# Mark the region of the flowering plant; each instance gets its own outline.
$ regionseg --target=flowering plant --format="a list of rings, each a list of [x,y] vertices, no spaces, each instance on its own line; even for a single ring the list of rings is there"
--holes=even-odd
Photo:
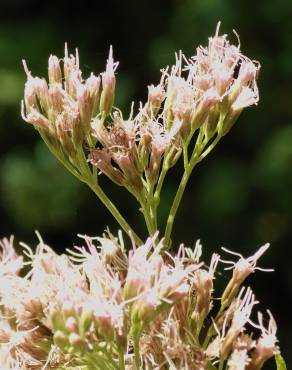
[[[251,318],[252,309],[258,303],[251,289],[242,285],[247,277],[259,268],[256,263],[270,245],[263,246],[251,257],[246,258],[223,248],[224,252],[235,255],[238,261],[226,261],[214,252],[209,265],[201,261],[202,247],[198,240],[194,250],[181,245],[176,253],[170,253],[172,231],[174,220],[186,186],[194,167],[206,157],[233,126],[243,109],[257,103],[259,98],[256,82],[260,65],[242,54],[239,46],[230,44],[226,35],[219,35],[219,25],[215,36],[210,38],[207,48],[199,47],[193,57],[187,59],[181,52],[177,53],[175,65],[164,69],[159,84],[148,86],[148,99],[134,115],[134,109],[126,120],[121,111],[114,106],[117,62],[113,61],[113,52],[111,47],[105,71],[99,77],[92,74],[84,81],[79,65],[78,51],[70,56],[66,48],[63,60],[51,55],[49,59],[48,73],[49,81],[33,76],[24,62],[27,78],[22,106],[22,117],[35,127],[50,150],[71,173],[91,188],[115,218],[132,242],[132,248],[127,252],[122,234],[116,238],[108,231],[101,237],[93,238],[83,236],[86,245],[59,256],[40,239],[35,254],[28,245],[22,244],[26,258],[17,255],[13,246],[13,239],[2,239],[0,256],[1,276],[0,366],[11,369],[130,369],[257,370],[262,369],[267,360],[275,356],[278,369],[286,369],[277,344],[275,320],[269,310],[267,325],[259,312],[257,320]],[[101,174],[128,190],[138,202],[149,236],[144,243],[100,186],[99,178]],[[159,234],[158,215],[161,194],[167,173],[181,158],[184,170],[167,218],[164,233]],[[214,280],[218,263],[229,264],[232,275],[219,300],[214,297]],[[248,326],[260,331],[258,335],[251,333]],[[22,268],[30,264],[29,272]]]

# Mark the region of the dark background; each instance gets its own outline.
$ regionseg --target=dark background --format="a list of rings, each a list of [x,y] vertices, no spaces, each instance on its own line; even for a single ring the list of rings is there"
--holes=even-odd
[[[272,246],[260,262],[261,267],[274,267],[276,271],[272,273],[257,272],[248,281],[256,292],[260,308],[266,307],[271,309],[278,323],[282,353],[291,365],[292,321],[292,265],[291,258],[292,236],[292,29],[292,2],[287,0],[270,1],[266,0],[233,0],[103,1],[84,1],[75,3],[66,1],[0,0],[0,199],[1,235],[15,234],[17,239],[35,245],[37,240],[33,230],[38,229],[45,240],[60,251],[78,242],[77,233],[100,235],[108,224],[113,233],[117,231],[117,224],[91,192],[66,172],[49,153],[35,131],[20,118],[20,106],[25,78],[21,63],[23,57],[35,75],[45,76],[48,55],[53,52],[62,58],[64,43],[68,42],[72,51],[78,46],[81,58],[81,67],[85,76],[103,71],[109,47],[113,44],[115,57],[120,61],[117,80],[117,105],[129,113],[130,101],[146,100],[148,84],[159,82],[159,69],[174,61],[174,52],[181,48],[188,57],[200,43],[205,45],[208,37],[214,34],[217,21],[222,20],[221,30],[237,42],[231,30],[236,29],[240,34],[243,52],[253,59],[260,60],[262,67],[259,84],[261,98],[258,107],[252,107],[244,112],[235,126],[207,159],[196,168],[179,211],[174,233],[174,245],[183,242],[192,247],[197,238],[201,238],[207,257],[223,245],[247,256],[268,240]],[[104,181],[104,190],[112,196],[124,215],[143,233],[143,224],[135,203],[125,191]],[[179,165],[168,177],[161,209],[161,221],[165,218],[181,169]],[[229,275],[224,273],[218,280],[226,282]]]

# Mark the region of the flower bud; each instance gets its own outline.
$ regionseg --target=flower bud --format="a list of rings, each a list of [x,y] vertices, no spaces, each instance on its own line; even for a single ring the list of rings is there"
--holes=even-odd
[[[244,326],[249,319],[253,307],[257,302],[250,288],[246,289],[244,294],[244,287],[239,294],[237,301],[237,307],[234,312],[230,327],[224,338],[222,339],[221,343],[220,354],[222,359],[226,359],[230,353],[235,342],[235,341],[242,332]],[[223,327],[227,327],[224,325],[223,323]],[[243,292],[244,295],[242,299]]]
[[[91,109],[91,114],[93,117],[97,114],[97,110],[99,98],[100,78],[101,77],[97,77],[92,73],[89,78],[85,81],[85,86],[87,90],[89,93]]]
[[[233,268],[233,273],[232,277],[224,291],[221,300],[223,306],[225,307],[231,304],[232,301],[238,292],[241,285],[247,277],[257,269],[256,264],[258,260],[264,253],[269,247],[269,244],[266,244],[260,248],[255,254],[247,258],[245,258],[239,254],[240,258],[237,262],[227,261],[221,261],[233,265],[233,266],[226,269]],[[232,254],[232,252],[225,248],[221,248],[225,251]],[[267,269],[264,271],[272,271]]]
[[[75,309],[73,303],[69,300],[67,299],[62,302],[62,311],[66,317],[75,316]]]
[[[148,96],[147,111],[147,115],[151,116],[152,115],[156,116],[158,113],[160,109],[162,103],[165,98],[165,92],[161,84],[157,85],[158,86],[150,85],[148,87]]]
[[[174,289],[173,289],[167,294],[166,299],[174,303],[176,303],[187,296],[189,292],[190,287],[188,283],[185,283],[181,284]]]
[[[78,84],[82,81],[82,74],[79,68],[79,58],[78,49],[76,49],[76,53],[74,57],[74,55],[70,55],[69,57],[68,53],[67,44],[65,44],[65,56],[63,60],[64,62],[64,83],[66,92],[74,99],[76,99],[76,88]]]
[[[50,55],[48,63],[48,75],[50,84],[57,83],[62,83],[62,74],[60,66],[60,62],[58,58],[56,56],[52,55]]]
[[[239,73],[238,76],[238,81],[240,81],[242,85],[243,86],[247,86],[248,84],[256,79],[258,72],[260,68],[259,64],[256,66],[252,61],[246,60],[248,61],[243,61],[240,67]]]
[[[107,149],[103,148],[104,149],[99,149],[92,151],[89,155],[88,160],[91,164],[95,166],[107,176],[114,182],[118,185],[123,185],[124,181],[124,177],[121,171],[112,165],[111,160],[112,162],[112,158],[110,153]]]
[[[107,62],[106,70],[102,75],[102,91],[100,101],[100,112],[105,115],[107,116],[110,112],[114,101],[115,91],[116,78],[115,77],[115,70],[116,70],[118,66],[118,62],[114,62],[113,57],[113,51],[111,46],[110,50],[109,55]]]
[[[57,137],[63,148],[65,153],[70,156],[75,152],[75,150],[71,137],[70,133],[71,129],[67,126],[67,121],[65,120],[66,116],[65,114],[61,114],[57,117],[56,124],[56,133]]]
[[[50,103],[50,107],[48,110],[48,115],[50,120],[55,121],[57,117],[63,110],[63,95],[62,88],[61,84],[55,83],[50,85],[49,92]]]
[[[182,85],[185,81],[181,78],[177,76],[170,75],[168,78],[167,82],[167,86],[166,97],[164,104],[164,108],[165,122],[166,122],[165,126],[167,130],[170,130],[171,128],[174,116],[173,115],[173,105],[177,97],[178,91]]]
[[[198,75],[194,76],[194,85],[196,88],[197,89],[203,92],[203,93],[211,88],[212,82],[213,84],[212,78],[210,74],[205,74],[203,75]]]
[[[3,321],[4,322],[0,322],[0,345],[6,343],[8,343],[10,340],[12,331],[7,323]]]
[[[70,344],[73,346],[78,348],[78,350],[83,351],[81,350],[86,348],[86,345],[84,341],[79,334],[78,334],[74,332],[72,333],[70,333],[68,339]]]
[[[34,109],[30,109],[30,113],[29,111],[25,116],[24,110],[24,106],[22,103],[22,110],[21,115],[22,113],[22,117],[26,122],[30,123],[35,126],[39,129],[43,129],[49,131],[50,129],[50,121],[36,110]]]
[[[49,91],[47,83],[44,79],[35,78],[37,84],[35,88],[38,96],[41,107],[42,108],[44,112],[48,112],[50,106],[50,102]]]
[[[99,91],[100,79],[92,74],[85,82],[85,84],[79,84],[77,91],[77,99],[78,107],[80,114],[81,121],[85,136],[87,136],[91,130],[90,123],[93,116],[96,112]]]
[[[211,296],[213,288],[213,276],[207,271],[201,269],[196,272],[194,276],[193,284],[195,291],[196,297],[195,302],[195,308],[193,313],[192,318],[199,322],[204,319],[209,312],[211,305]]]
[[[137,296],[139,294],[145,289],[145,281],[138,272],[131,271],[131,273],[128,273],[124,287],[123,292],[124,299],[127,300]]]
[[[233,103],[231,107],[232,110],[236,112],[240,111],[245,108],[252,105],[257,104],[258,100],[259,100],[258,91],[245,86],[244,86],[237,97]]]
[[[155,184],[157,181],[159,174],[161,164],[162,154],[154,145],[152,148],[152,150],[150,156],[148,172],[149,172],[149,178],[150,178],[152,183]]]
[[[276,338],[277,327],[276,323],[270,311],[268,313],[270,319],[269,323],[268,328],[265,328],[263,322],[263,316],[260,312],[258,315],[259,323],[259,327],[263,333],[256,343],[255,350],[253,354],[252,359],[249,370],[261,370],[265,362],[274,356],[279,353],[279,349],[277,345],[277,336]]]
[[[38,107],[37,94],[36,96],[37,92],[35,89],[34,85],[28,80],[25,84],[24,93],[24,100],[26,111],[29,112],[32,108],[35,109]]]
[[[192,282],[195,293],[195,306],[194,311],[191,318],[196,320],[198,324],[198,330],[203,322],[203,321],[209,312],[211,308],[211,300],[213,288],[213,283],[215,271],[219,261],[220,256],[218,254],[214,253],[212,257],[208,271],[201,269],[198,270],[194,273]]]
[[[77,324],[77,320],[72,316],[71,316],[66,319],[65,326],[67,330],[69,333],[76,332],[78,328]]]
[[[80,334],[83,335],[88,331],[93,322],[93,312],[92,310],[84,309],[84,310],[82,313],[80,318],[79,319],[79,326]]]
[[[156,307],[161,303],[155,293],[150,291],[150,292],[144,295],[140,298],[135,301],[131,309],[131,320],[133,324],[138,323],[144,322],[145,323],[149,322],[154,316]]]
[[[63,351],[65,351],[69,344],[69,342],[66,335],[62,332],[63,331],[58,330],[54,333],[54,335],[53,339],[55,344]]]
[[[227,91],[232,81],[233,70],[229,69],[219,65],[214,71],[213,73],[214,73],[215,84],[218,94],[222,97]]]
[[[106,314],[97,314],[99,315],[94,315],[94,321],[99,335],[104,337],[107,341],[112,341],[114,338],[115,332],[115,328],[111,319],[110,315]]]
[[[107,238],[103,237],[104,238],[98,238],[99,243],[100,241],[101,246],[101,250],[102,260],[104,261],[105,265],[109,265],[110,266],[116,271],[126,271],[128,266],[128,261],[127,256],[124,251],[115,239],[111,237]]]
[[[66,330],[64,323],[64,318],[60,315],[60,311],[58,310],[54,310],[50,315],[50,324],[52,327],[54,332],[55,331],[59,331],[57,330],[64,331]]]
[[[227,114],[225,117],[222,125],[221,134],[223,136],[227,134],[233,126],[236,121],[241,113],[241,110],[235,111],[231,109]]]
[[[220,113],[217,108],[217,106],[216,106],[212,108],[211,108],[204,125],[204,129],[205,135],[209,138],[211,138],[218,130],[218,125],[220,118]]]
[[[124,174],[125,181],[137,191],[142,191],[143,187],[141,176],[135,165],[134,159],[132,153],[129,151],[123,151],[125,152],[120,152],[115,154],[114,158],[116,162],[119,166],[123,172]]]
[[[204,94],[201,99],[201,100],[196,108],[196,109],[191,122],[192,129],[194,130],[198,128],[204,123],[208,116],[210,112],[211,107],[213,107],[220,99],[220,98],[217,91],[213,89],[208,89]]]

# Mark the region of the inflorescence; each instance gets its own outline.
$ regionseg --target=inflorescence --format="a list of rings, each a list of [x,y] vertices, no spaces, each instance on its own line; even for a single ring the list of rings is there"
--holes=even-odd
[[[219,35],[219,24],[215,36],[209,38],[208,46],[197,48],[195,55],[188,58],[181,52],[177,53],[175,64],[162,70],[160,84],[148,86],[148,100],[135,111],[132,105],[130,117],[124,118],[122,112],[114,106],[118,62],[114,61],[111,47],[104,73],[97,76],[92,74],[84,80],[80,68],[78,51],[73,55],[69,54],[66,46],[63,60],[51,54],[48,65],[48,79],[33,77],[25,61],[24,66],[27,77],[22,105],[22,118],[34,126],[54,156],[75,176],[90,187],[115,218],[132,242],[132,248],[127,252],[121,233],[117,239],[108,231],[101,237],[94,238],[83,236],[85,246],[69,250],[67,254],[58,255],[40,239],[35,252],[23,243],[24,257],[17,255],[13,245],[13,238],[0,240],[0,369],[154,370],[260,370],[271,357],[282,360],[276,335],[277,327],[270,310],[266,315],[259,313],[256,320],[253,311],[257,301],[251,289],[243,285],[248,277],[258,269],[257,262],[270,245],[264,245],[252,256],[247,258],[223,248],[224,253],[231,254],[236,261],[227,261],[214,252],[208,265],[201,261],[202,249],[200,242],[192,249],[180,246],[177,253],[170,253],[172,229],[177,211],[193,168],[208,155],[232,127],[244,108],[258,103],[259,97],[256,80],[261,65],[241,54],[240,45],[232,45],[225,35]],[[129,191],[137,201],[147,227],[147,240],[140,238],[102,188],[99,179],[101,174]],[[183,173],[168,214],[164,232],[159,235],[157,230],[162,228],[158,215],[161,193],[167,173],[182,158]],[[226,266],[223,270],[232,270],[231,277],[223,290],[213,287],[219,264]]]
[[[181,245],[176,256],[166,252],[162,255],[163,241],[157,243],[157,234],[138,247],[134,245],[127,254],[122,238],[116,239],[109,233],[103,237],[91,238],[83,235],[85,246],[76,247],[67,254],[58,255],[40,239],[35,254],[28,246],[23,244],[26,260],[16,254],[13,247],[13,239],[3,239],[1,243],[0,264],[1,282],[0,286],[1,308],[0,334],[1,352],[0,367],[14,369],[114,369],[179,369],[200,370],[215,369],[242,370],[260,370],[267,360],[279,352],[277,344],[275,320],[269,310],[266,318],[259,312],[257,322],[252,321],[251,314],[257,302],[251,288],[242,286],[248,276],[257,269],[256,264],[269,245],[264,246],[251,257],[236,256],[237,261],[232,262],[232,276],[222,294],[214,293],[214,282],[219,263],[227,264],[217,253],[213,254],[209,267],[201,261],[202,248],[199,240],[193,250]],[[247,325],[259,332],[258,336],[246,329]],[[28,272],[20,272],[27,263],[31,266]]]
[[[169,169],[182,157],[184,165],[184,173],[171,207],[165,229],[165,243],[170,245],[173,222],[186,185],[193,169],[216,145],[223,136],[227,134],[244,108],[257,103],[259,98],[256,81],[260,67],[258,62],[251,60],[242,54],[239,46],[231,45],[226,35],[219,36],[219,25],[215,36],[210,38],[208,46],[197,48],[195,56],[188,58],[181,52],[177,53],[175,65],[163,69],[160,84],[148,86],[148,101],[144,104],[140,103],[138,113],[134,114],[134,109],[129,118],[124,118],[122,112],[114,106],[116,80],[115,73],[119,63],[114,61],[111,47],[105,71],[99,77],[92,74],[86,80],[82,77],[77,49],[75,55],[69,55],[66,46],[65,57],[61,60],[51,55],[49,59],[48,72],[48,83],[44,78],[33,77],[24,62],[27,79],[22,107],[23,118],[37,129],[51,151],[71,173],[89,185],[116,218],[126,233],[131,234],[139,245],[141,241],[110,201],[102,190],[98,180],[97,172],[105,175],[117,185],[125,187],[136,199],[146,222],[148,234],[153,235],[160,227],[157,214],[163,182]]]

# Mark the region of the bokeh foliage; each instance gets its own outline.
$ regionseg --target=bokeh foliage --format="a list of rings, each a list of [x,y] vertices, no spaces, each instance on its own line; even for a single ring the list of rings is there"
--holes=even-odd
[[[20,119],[20,103],[25,78],[20,59],[26,59],[31,70],[36,74],[45,75],[49,52],[62,56],[65,40],[72,49],[78,46],[81,57],[81,67],[86,74],[103,71],[110,43],[114,46],[114,53],[120,64],[117,83],[118,89],[116,105],[129,113],[131,101],[146,100],[147,84],[159,82],[159,69],[174,61],[174,52],[181,49],[189,56],[198,44],[205,44],[208,36],[214,33],[217,21],[222,20],[222,31],[232,35],[232,28],[240,33],[243,52],[262,63],[262,70],[259,82],[261,97],[259,106],[246,111],[226,138],[222,141],[213,154],[196,169],[179,212],[175,229],[175,243],[183,241],[191,246],[198,237],[202,239],[206,252],[216,250],[222,245],[246,254],[268,240],[273,244],[262,264],[277,269],[274,274],[258,274],[252,284],[264,306],[269,305],[279,323],[279,335],[288,364],[292,362],[288,352],[292,342],[292,264],[291,259],[292,229],[292,22],[292,2],[288,0],[269,1],[235,0],[101,1],[89,0],[77,3],[62,1],[39,2],[34,0],[2,0],[0,6],[0,133],[1,137],[0,158],[0,198],[1,236],[13,233],[20,239],[30,242],[34,240],[33,230],[38,229],[48,242],[60,249],[72,246],[77,240],[76,233],[101,234],[107,224],[115,232],[118,226],[92,193],[66,172],[47,151],[35,131]],[[142,219],[127,194],[102,179],[107,193],[111,193],[125,215],[143,231]],[[165,215],[178,179],[176,175],[181,169],[177,168],[168,179],[168,187],[164,194],[161,218]]]

